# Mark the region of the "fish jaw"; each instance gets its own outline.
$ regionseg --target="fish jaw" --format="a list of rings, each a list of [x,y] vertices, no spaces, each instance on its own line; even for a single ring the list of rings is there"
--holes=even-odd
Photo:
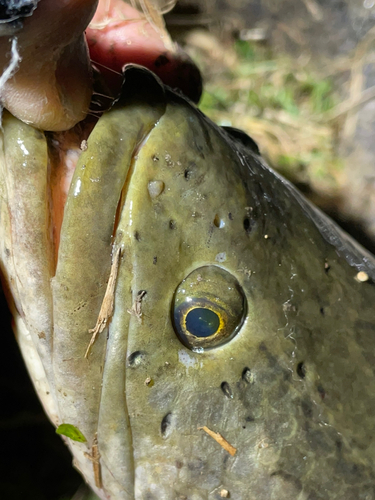
[[[373,436],[374,378],[370,354],[374,287],[355,281],[356,270],[321,233],[300,197],[253,153],[210,122],[187,102],[136,68],[125,81],[124,97],[98,121],[75,168],[64,213],[57,253],[49,238],[41,251],[20,253],[23,247],[32,248],[32,240],[16,245],[15,225],[19,219],[30,228],[36,227],[24,220],[29,211],[17,212],[17,198],[8,194],[21,183],[9,179],[7,139],[25,156],[22,145],[30,152],[38,143],[33,135],[25,146],[26,129],[20,129],[18,135],[4,134],[2,186],[2,267],[12,297],[18,337],[38,393],[55,425],[68,422],[78,428],[88,440],[84,444],[67,439],[77,466],[102,499],[177,498],[219,498],[223,489],[237,499],[306,499],[312,496],[353,500],[373,491],[374,442]],[[219,347],[192,350],[179,342],[172,322],[175,292],[195,270],[207,268],[230,275],[246,297],[246,316],[238,331]],[[85,358],[85,354],[101,308],[116,254],[120,259],[113,296],[114,310]],[[47,297],[49,326],[45,351],[39,326],[27,308],[37,307],[40,297]],[[25,258],[26,276],[30,269],[53,269],[24,288],[19,266]],[[48,196],[40,208],[47,236],[50,232]],[[44,371],[34,369],[24,337],[28,340]],[[217,293],[224,301],[228,291],[217,284]],[[48,177],[48,154],[43,162]],[[47,391],[54,395],[50,404],[46,398]],[[32,229],[27,237],[37,239]],[[197,291],[203,284],[196,278]],[[31,186],[27,200],[33,200]]]

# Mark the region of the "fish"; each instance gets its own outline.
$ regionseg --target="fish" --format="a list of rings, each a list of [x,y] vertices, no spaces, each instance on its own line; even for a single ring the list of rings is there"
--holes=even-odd
[[[55,183],[53,145],[57,136],[45,134],[4,112],[0,164],[0,255],[3,284],[14,320],[14,329],[25,362],[45,411],[71,450],[76,468],[102,500],[197,500],[229,498],[240,500],[375,499],[375,310],[375,258],[302,196],[293,186],[265,163],[255,142],[241,131],[215,125],[181,94],[170,89],[147,69],[131,65],[125,68],[122,92],[110,110],[103,115],[83,142],[68,190],[60,227],[51,214],[57,204],[51,189]]]

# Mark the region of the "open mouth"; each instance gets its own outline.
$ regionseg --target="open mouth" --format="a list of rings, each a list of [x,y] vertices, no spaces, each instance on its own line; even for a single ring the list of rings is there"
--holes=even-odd
[[[165,112],[166,102],[163,86],[152,74],[140,67],[129,67],[125,73],[123,91],[110,113],[106,114],[94,125],[90,121],[67,133],[45,135],[8,114],[4,115],[2,174],[2,249],[4,279],[16,326],[18,341],[36,388],[51,420],[57,425],[63,422],[74,422],[88,437],[96,435],[101,405],[108,399],[107,380],[112,378],[111,371],[118,363],[112,359],[105,363],[105,336],[100,336],[89,353],[90,327],[94,330],[105,295],[114,258],[125,252],[129,263],[121,274],[121,284],[117,293],[126,295],[127,306],[120,303],[118,309],[124,311],[111,336],[111,342],[118,342],[116,331],[120,324],[120,335],[124,343],[131,316],[126,310],[132,307],[132,273],[130,248],[140,237],[133,225],[132,201],[127,196],[137,157],[149,135]],[[122,446],[128,463],[126,477],[119,478],[119,482],[133,483],[132,448],[127,430],[122,431]],[[87,478],[96,473],[79,448],[77,465]],[[116,422],[127,421],[126,404],[119,404]],[[118,352],[117,360],[124,356],[124,345]],[[101,488],[101,482],[94,476],[92,483]],[[100,419],[114,419],[113,411]],[[111,319],[107,312],[103,326]],[[65,402],[56,405],[61,396]],[[77,448],[80,444],[72,442],[72,447]],[[120,385],[126,383],[123,375]]]

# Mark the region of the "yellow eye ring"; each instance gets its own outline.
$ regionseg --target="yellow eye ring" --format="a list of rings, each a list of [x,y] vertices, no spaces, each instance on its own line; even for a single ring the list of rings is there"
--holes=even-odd
[[[197,347],[205,346],[207,341],[212,342],[213,338],[217,339],[225,335],[225,328],[228,321],[227,315],[224,309],[211,301],[207,298],[194,299],[194,300],[181,308],[181,315],[180,324],[186,335]]]
[[[173,304],[172,317],[175,330],[178,337],[185,346],[193,350],[209,349],[219,346],[230,340],[240,330],[246,314],[246,300],[241,287],[234,276],[217,266],[206,266],[196,270],[183,280],[176,291]]]

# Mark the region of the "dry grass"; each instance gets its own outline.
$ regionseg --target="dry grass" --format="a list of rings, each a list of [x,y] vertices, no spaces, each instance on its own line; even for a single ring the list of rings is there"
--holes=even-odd
[[[234,46],[226,47],[208,32],[196,31],[189,34],[187,44],[190,54],[198,64],[206,78],[205,88],[200,107],[212,120],[223,125],[231,125],[244,130],[257,141],[263,155],[271,165],[297,184],[306,184],[321,197],[335,197],[340,185],[342,163],[337,155],[336,148],[338,133],[337,119],[332,119],[339,101],[333,90],[332,82],[326,75],[314,73],[309,69],[308,61],[301,58],[296,60],[281,54],[275,55],[266,47],[259,43],[236,41]]]

